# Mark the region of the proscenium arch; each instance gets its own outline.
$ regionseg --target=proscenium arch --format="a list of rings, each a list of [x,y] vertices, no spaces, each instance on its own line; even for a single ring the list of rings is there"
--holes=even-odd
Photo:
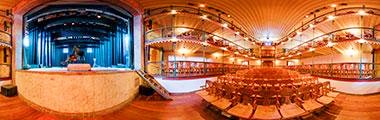
[[[16,83],[14,82],[16,76],[15,74],[16,70],[22,68],[23,55],[22,48],[22,42],[24,31],[24,21],[23,16],[28,13],[28,12],[37,8],[45,6],[52,3],[57,4],[104,4],[110,6],[110,7],[115,6],[123,9],[129,12],[133,16],[132,20],[133,22],[131,27],[132,31],[132,35],[134,40],[134,49],[133,53],[134,69],[139,69],[143,68],[143,63],[144,59],[143,58],[144,50],[143,43],[144,45],[143,36],[142,19],[143,9],[141,5],[137,1],[133,0],[21,0],[18,4],[14,6],[12,10],[13,16],[12,42],[13,47],[12,50],[12,79],[13,79],[12,83]]]

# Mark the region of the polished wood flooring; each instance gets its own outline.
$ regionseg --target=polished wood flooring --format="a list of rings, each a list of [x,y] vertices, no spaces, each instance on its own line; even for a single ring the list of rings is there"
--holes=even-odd
[[[22,101],[17,97],[8,98],[0,95],[0,120],[73,120],[79,119],[94,120],[221,120],[226,119],[209,108],[205,108],[206,105],[199,96],[192,94],[185,94],[183,95],[175,95],[173,101],[153,100],[146,100],[142,98],[138,98],[128,105],[124,107],[119,111],[101,116],[96,116],[89,118],[73,118],[54,115],[35,110]],[[305,119],[316,120],[380,120],[380,94],[364,96],[358,96],[343,94],[337,96],[335,103],[329,106],[322,112],[316,113],[312,116]]]

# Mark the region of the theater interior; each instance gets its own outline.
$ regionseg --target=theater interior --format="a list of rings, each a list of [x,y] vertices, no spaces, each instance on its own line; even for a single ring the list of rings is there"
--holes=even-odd
[[[380,114],[380,0],[0,0],[0,120],[187,120],[314,120],[379,120]]]

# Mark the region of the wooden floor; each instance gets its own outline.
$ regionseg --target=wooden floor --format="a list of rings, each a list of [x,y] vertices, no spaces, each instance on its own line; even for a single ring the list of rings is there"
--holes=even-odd
[[[119,111],[102,116],[95,116],[91,118],[85,118],[88,120],[218,120],[225,119],[215,112],[206,107],[205,103],[202,102],[201,98],[194,94],[187,94],[183,95],[175,95],[173,101],[147,101],[140,98],[136,99],[130,104],[124,107]],[[334,120],[332,119],[341,120],[379,120],[380,116],[380,94],[365,96],[357,96],[341,94],[336,97],[336,102],[328,107],[327,109],[306,119],[315,120]],[[83,119],[81,118],[72,118],[53,115],[46,113],[40,112],[31,108],[17,97],[9,98],[0,95],[0,120],[64,120],[68,119],[72,120],[77,119]]]

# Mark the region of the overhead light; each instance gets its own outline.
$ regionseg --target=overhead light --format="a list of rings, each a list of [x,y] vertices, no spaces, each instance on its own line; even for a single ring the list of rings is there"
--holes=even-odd
[[[336,4],[332,4],[331,3],[330,7],[334,8],[338,6]]]
[[[314,28],[315,27],[314,24],[309,24],[310,29],[311,28]]]
[[[310,16],[306,15],[305,18],[308,18]]]
[[[202,45],[207,46],[209,44],[206,42],[202,42]]]
[[[298,34],[296,35],[301,35],[303,33],[300,31],[295,32]]]
[[[353,56],[357,54],[358,52],[358,51],[353,49],[353,48],[349,49],[344,52],[345,55],[353,57],[351,56]]]
[[[207,19],[207,15],[202,15],[201,18],[203,19]]]
[[[100,19],[102,17],[100,15],[96,15],[98,16],[96,17]]]
[[[217,57],[223,56],[221,55],[223,54],[216,52],[212,54],[212,56]]]
[[[174,14],[172,15],[177,14],[177,11],[175,10],[171,10],[170,14]]]
[[[292,57],[294,55],[288,55],[288,57]]]
[[[327,18],[329,19],[327,20],[334,20],[335,18],[335,16],[331,15],[330,14]]]
[[[72,23],[72,25],[75,25],[75,23]]]
[[[177,52],[184,55],[185,54],[191,53],[190,52],[190,50],[185,48],[181,48],[177,50]]]
[[[310,52],[315,51],[315,48],[310,48],[309,50]]]
[[[279,59],[284,59],[286,57],[282,57]]]
[[[222,27],[228,28],[228,24],[226,23],[221,24]]]
[[[367,41],[362,38],[360,39],[356,42],[361,43],[365,43]]]
[[[200,4],[199,7],[203,7],[201,8],[205,7],[205,4]]]
[[[334,46],[334,42],[333,44],[330,40],[327,45],[329,47],[330,47]]]
[[[172,42],[177,42],[179,40],[175,37],[173,37],[169,40]]]
[[[363,16],[368,15],[365,10],[362,9],[358,11],[357,14],[361,16]]]
[[[230,16],[232,15],[227,15],[228,18],[232,17]]]

